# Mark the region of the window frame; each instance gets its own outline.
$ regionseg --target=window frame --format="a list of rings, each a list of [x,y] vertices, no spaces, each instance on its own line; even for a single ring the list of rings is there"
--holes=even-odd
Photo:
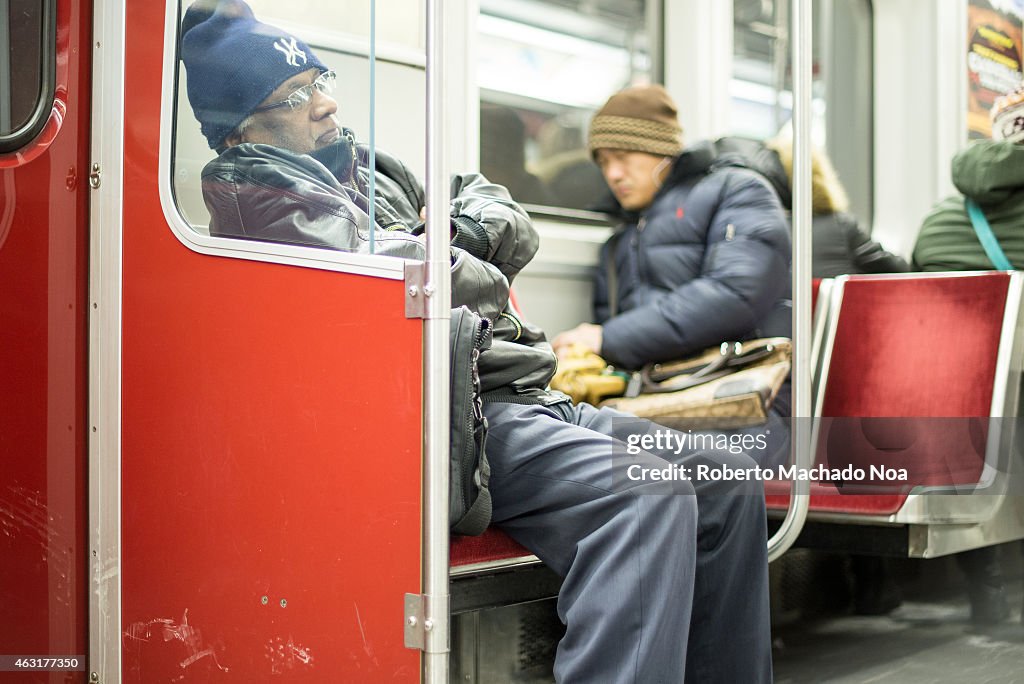
[[[182,0],[167,0],[164,29],[164,54],[162,74],[159,165],[158,184],[161,204],[166,221],[175,237],[190,250],[203,254],[371,276],[395,280],[405,279],[406,264],[417,264],[421,261],[374,254],[362,254],[323,248],[205,235],[196,230],[179,209],[176,200],[172,174],[176,131],[176,104],[178,100],[179,69],[183,68],[178,54],[179,32],[182,16]]]
[[[35,105],[27,121],[19,127],[8,133],[0,133],[0,154],[10,153],[23,148],[40,135],[49,119],[54,103],[56,88],[56,0],[45,0],[41,3],[42,21],[42,32],[40,48],[41,61],[40,78],[40,85]]]
[[[666,60],[664,34],[666,25],[665,6],[669,0],[646,0],[644,19],[647,25],[648,55],[650,63],[648,75],[650,82],[665,85]],[[528,211],[531,216],[562,224],[587,227],[605,227],[614,221],[613,217],[603,213],[553,204],[537,204],[521,201],[513,196],[514,200]],[[484,103],[498,103],[501,99],[485,99],[480,92],[485,89],[478,87],[475,106],[478,110]],[[479,167],[483,164],[481,153],[483,147],[478,138],[476,153]],[[478,78],[474,69],[471,78],[478,83]],[[602,187],[599,192],[609,192],[606,187]],[[501,183],[500,179],[488,178],[497,183]],[[617,91],[611,91],[606,97],[613,95]],[[476,128],[479,133],[480,124],[479,119]],[[477,13],[483,16],[483,9]],[[600,199],[600,195],[595,195],[595,199]],[[600,105],[594,109],[595,114]]]
[[[817,131],[824,135],[824,145],[820,145],[838,171],[850,201],[850,211],[866,225],[872,225],[875,206],[875,60],[875,9],[873,0],[847,0],[843,3],[823,0],[815,4],[822,10],[815,13],[813,30],[817,64],[821,70],[814,78],[815,87],[821,90],[821,97],[815,97],[812,108],[821,103],[825,108],[823,117],[812,124],[812,139],[816,122],[821,128]],[[788,34],[793,0],[774,0],[775,12],[782,1],[787,6],[786,27],[773,41],[784,41],[782,50],[777,50],[766,63],[775,77],[774,83],[760,83],[739,77],[734,62],[730,77],[729,119],[733,119],[738,98],[734,90],[739,83],[773,91],[777,107],[792,115],[792,84],[788,82],[788,65],[791,55]],[[731,126],[726,135],[751,136]],[[774,60],[780,57],[787,66],[782,70]],[[865,57],[861,62],[849,58],[855,53]],[[839,32],[838,25],[843,20],[853,23],[842,23],[848,30]],[[846,48],[845,52],[837,52],[837,43]],[[734,32],[741,25],[733,19]],[[763,139],[771,139],[775,133],[769,133]],[[862,34],[854,28],[866,29]],[[736,51],[734,38],[733,59]]]

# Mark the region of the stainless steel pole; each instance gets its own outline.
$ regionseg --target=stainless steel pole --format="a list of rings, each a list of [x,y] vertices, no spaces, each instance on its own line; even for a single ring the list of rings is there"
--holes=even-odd
[[[811,407],[811,344],[812,340],[810,304],[811,298],[811,168],[810,145],[812,58],[812,13],[810,0],[793,0],[791,43],[793,70],[793,260],[792,264],[793,318],[793,365],[792,380],[793,402],[791,438],[796,469],[809,468],[812,450]],[[794,542],[802,529],[807,514],[810,482],[798,479],[793,483],[791,503],[781,527],[768,542],[768,558],[772,561],[782,555]]]
[[[424,324],[424,394],[423,545],[422,591],[425,597],[424,612],[425,645],[422,660],[422,681],[428,684],[448,684],[449,624],[449,531],[448,527],[449,457],[449,376],[450,274],[449,171],[447,167],[444,111],[447,58],[444,39],[445,13],[442,0],[427,0],[426,133],[426,178],[427,212],[426,247],[427,257],[424,293],[427,297],[427,314]]]

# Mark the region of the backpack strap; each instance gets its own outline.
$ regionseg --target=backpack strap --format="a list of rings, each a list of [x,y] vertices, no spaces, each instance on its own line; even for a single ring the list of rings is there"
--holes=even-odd
[[[612,235],[609,239],[607,245],[605,268],[606,268],[608,296],[609,319],[615,317],[618,313],[618,280],[615,259],[615,254],[618,245],[625,231],[621,230]]]
[[[1013,266],[1002,249],[988,222],[981,209],[973,199],[965,198],[965,206],[976,234],[986,254],[996,270],[1012,270]]]

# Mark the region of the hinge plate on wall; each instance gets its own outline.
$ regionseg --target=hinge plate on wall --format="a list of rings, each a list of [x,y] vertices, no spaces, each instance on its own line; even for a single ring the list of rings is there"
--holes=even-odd
[[[424,627],[425,621],[425,596],[418,594],[412,594],[406,593],[404,600],[405,609],[404,614],[405,618],[404,629],[404,644],[406,648],[424,650],[426,645],[426,636]]]
[[[426,319],[428,304],[426,277],[426,266],[425,262],[412,263],[406,262],[404,272],[405,294],[405,318],[415,318]]]

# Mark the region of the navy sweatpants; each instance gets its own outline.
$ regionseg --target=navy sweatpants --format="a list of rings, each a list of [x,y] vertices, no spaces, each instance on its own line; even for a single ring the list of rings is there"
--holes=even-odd
[[[649,684],[689,682],[771,682],[771,666],[765,510],[761,483],[714,479],[666,482],[633,482],[623,477],[622,459],[613,457],[613,445],[621,457],[627,435],[666,429],[617,411],[564,403],[552,407],[489,402],[484,409],[490,425],[488,444],[495,522],[564,578],[558,601],[558,614],[568,628],[556,654],[555,675],[560,684],[624,683]],[[744,454],[664,450],[632,454],[628,462],[664,469],[669,462],[695,469],[700,464],[738,469],[753,468],[754,462]]]

